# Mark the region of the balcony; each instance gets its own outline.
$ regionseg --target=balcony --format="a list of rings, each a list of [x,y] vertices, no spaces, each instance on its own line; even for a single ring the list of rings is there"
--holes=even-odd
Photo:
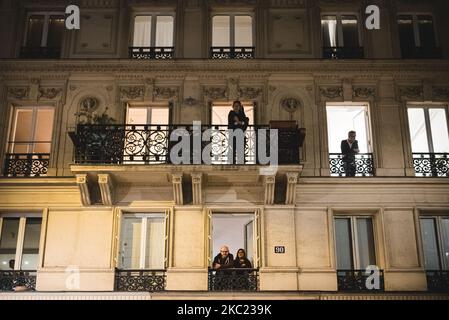
[[[60,59],[61,55],[61,48],[59,47],[22,47],[20,53],[20,58],[23,59]]]
[[[337,282],[339,291],[352,292],[373,292],[371,291],[384,292],[384,277],[383,270],[379,270],[379,288],[375,288],[371,289],[367,286],[368,277],[370,277],[372,273],[366,273],[366,270],[337,270]],[[372,283],[369,280],[368,283]]]
[[[374,176],[373,153],[359,153],[355,155],[355,177],[365,177]],[[346,164],[343,161],[343,155],[338,153],[329,153],[330,168],[330,172],[331,176],[337,176],[341,177],[346,175],[345,168]]]
[[[11,154],[7,153],[5,157],[4,172],[4,176],[11,177],[15,177],[19,176],[26,177],[37,177],[41,176],[46,175],[48,171],[50,154],[46,153],[17,153]]]
[[[323,58],[326,59],[363,59],[364,57],[364,48],[362,47],[323,47]]]
[[[413,163],[415,171],[415,175],[418,177],[449,177],[449,153],[413,153]]]
[[[141,269],[132,269],[124,270],[116,269],[115,274],[115,291],[119,291],[136,292],[140,291],[149,292],[161,291],[165,290],[165,270]]]
[[[442,51],[440,47],[416,47],[408,46],[410,47],[405,47],[401,48],[401,52],[403,60],[404,59],[441,59],[442,57]]]
[[[132,59],[173,59],[174,57],[174,47],[129,47],[129,58]]]
[[[252,47],[211,47],[210,52],[210,57],[213,59],[254,59],[255,57],[254,53],[256,48]]]
[[[433,292],[449,292],[449,271],[447,270],[427,270],[426,273],[427,279],[427,283],[428,291]]]
[[[78,125],[77,131],[69,134],[75,146],[75,164],[166,164],[179,163],[170,158],[174,155],[179,159],[182,155],[184,164],[201,164],[224,165],[232,163],[250,165],[262,164],[258,155],[260,146],[265,147],[259,152],[269,152],[270,148],[269,129],[268,125],[249,126],[245,133],[244,150],[244,157],[231,162],[232,150],[230,153],[229,132],[226,125],[204,125],[196,127],[189,125],[155,125],[145,124],[143,125]],[[278,164],[299,164],[299,149],[304,139],[304,129],[292,128],[284,128],[278,130]],[[187,158],[179,152],[171,152],[181,138],[188,141],[193,148],[188,153]],[[170,136],[176,129],[184,136],[176,136],[177,141],[170,141]],[[262,142],[261,137],[266,138],[266,146]],[[205,139],[208,131],[209,137]],[[197,144],[198,150],[194,148]]]
[[[208,291],[259,291],[258,278],[258,269],[238,268],[231,269],[227,269],[219,270],[208,269]]]
[[[36,271],[20,271],[10,270],[6,271],[4,270],[0,270],[0,291],[24,291],[35,290],[36,282]]]

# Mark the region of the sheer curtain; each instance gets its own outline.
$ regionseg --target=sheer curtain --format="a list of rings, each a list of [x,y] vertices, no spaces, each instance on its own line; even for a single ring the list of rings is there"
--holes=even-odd
[[[152,17],[150,16],[137,16],[135,17],[134,28],[134,33],[133,46],[136,47],[150,47],[151,45],[151,21]]]
[[[173,17],[171,16],[158,16],[157,19],[156,24],[156,46],[159,47],[172,47],[173,45]]]

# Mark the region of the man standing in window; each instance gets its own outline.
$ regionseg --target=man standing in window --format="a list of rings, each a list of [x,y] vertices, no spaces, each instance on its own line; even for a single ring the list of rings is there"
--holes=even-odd
[[[359,153],[358,141],[355,140],[356,136],[356,131],[348,131],[348,139],[341,141],[341,149],[343,165],[346,175],[346,177],[355,177],[356,171],[355,154]]]

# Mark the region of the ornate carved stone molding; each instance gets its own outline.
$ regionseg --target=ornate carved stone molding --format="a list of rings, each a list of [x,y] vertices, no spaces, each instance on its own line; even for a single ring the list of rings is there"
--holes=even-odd
[[[185,99],[184,98],[183,104],[190,107],[197,106],[199,104],[199,100],[196,99],[190,96],[191,97],[189,97]]]
[[[423,96],[423,90],[422,86],[400,86],[398,89],[398,97],[401,99],[417,99],[422,100]]]
[[[144,94],[144,87],[142,86],[131,86],[127,87],[121,87],[120,90],[120,99],[123,100],[135,100],[143,98]]]
[[[296,193],[296,185],[298,181],[298,176],[299,176],[298,172],[288,172],[286,173],[287,179],[287,184],[286,193],[285,204],[293,204],[295,203]]]
[[[220,99],[226,99],[227,95],[227,91],[226,88],[222,87],[205,87],[203,92],[205,97],[213,100]]]
[[[178,94],[178,88],[176,87],[155,87],[153,92],[153,96],[155,100],[172,100],[176,98]]]
[[[275,181],[275,175],[269,175],[265,176],[264,177],[264,186],[265,192],[264,199],[264,203],[268,205],[272,205],[274,202]]]
[[[201,204],[202,204],[202,173],[191,173],[192,183],[192,204],[196,205]]]
[[[300,108],[301,104],[301,102],[297,99],[292,97],[289,97],[282,99],[280,102],[281,107],[285,110],[290,113],[294,113]]]
[[[449,101],[449,87],[433,86],[432,89],[432,96],[433,100],[442,101]]]
[[[262,94],[262,90],[261,88],[247,87],[242,87],[238,89],[239,93],[239,98],[242,99],[247,99],[251,100],[256,99]]]
[[[372,87],[354,87],[353,90],[353,98],[356,99],[374,99],[376,95],[376,88]]]
[[[182,174],[178,173],[174,174],[172,174],[172,178],[173,190],[174,200],[175,204],[180,205],[184,204],[183,203],[182,181]]]
[[[109,174],[98,174],[98,184],[100,189],[102,202],[104,206],[112,206],[113,204],[113,185],[111,177]]]
[[[343,87],[339,86],[329,86],[327,87],[320,87],[319,89],[321,97],[327,99],[339,99],[343,98]]]
[[[17,87],[13,88],[9,87],[7,91],[9,97],[16,99],[23,99],[27,98],[28,94],[28,88],[24,87]]]
[[[47,99],[51,100],[56,98],[62,91],[62,88],[46,88],[40,87],[39,90],[38,99]]]
[[[76,174],[76,182],[78,186],[80,192],[80,196],[81,202],[83,206],[89,206],[91,203],[91,201],[88,187],[88,183],[87,174]]]

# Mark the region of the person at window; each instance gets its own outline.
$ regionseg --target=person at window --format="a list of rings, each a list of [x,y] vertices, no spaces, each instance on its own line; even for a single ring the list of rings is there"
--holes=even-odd
[[[251,262],[247,259],[245,250],[241,248],[237,251],[236,256],[236,257],[234,260],[234,268],[252,268],[252,266]]]
[[[248,127],[249,123],[249,119],[246,115],[242,103],[237,100],[233,102],[232,109],[228,115],[228,128],[233,130],[240,129],[245,133],[245,132]],[[236,163],[237,145],[237,141],[236,137],[232,137],[232,141],[229,141],[229,146],[232,151],[233,162],[231,163]],[[244,137],[244,145],[246,145],[246,137]]]
[[[229,247],[225,245],[223,245],[220,250],[220,253],[216,255],[213,261],[212,267],[216,270],[220,270],[232,268],[234,260],[233,261],[233,256],[229,251]]]
[[[13,259],[9,260],[9,268],[12,270],[14,270],[15,265],[15,261],[16,260]]]
[[[348,131],[348,139],[343,140],[341,143],[341,150],[343,165],[345,171],[346,177],[354,177],[356,173],[356,167],[355,156],[359,151],[358,142],[359,141],[355,140],[356,136],[356,131]]]
[[[244,108],[240,101],[237,100],[233,102],[232,109],[229,113],[228,116],[228,128],[231,129],[240,129],[244,132],[247,128],[249,123],[249,119],[246,115],[244,111]]]

